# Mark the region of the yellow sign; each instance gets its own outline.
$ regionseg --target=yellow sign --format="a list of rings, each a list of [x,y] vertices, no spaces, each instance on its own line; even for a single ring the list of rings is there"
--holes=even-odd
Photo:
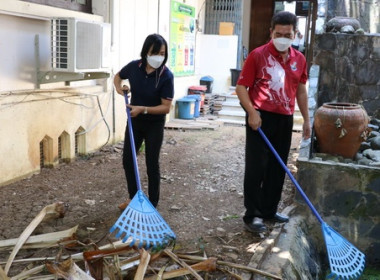
[[[194,74],[195,34],[195,8],[173,0],[171,2],[171,21],[170,28],[169,57],[170,67],[169,67],[175,76],[181,76],[192,75]]]

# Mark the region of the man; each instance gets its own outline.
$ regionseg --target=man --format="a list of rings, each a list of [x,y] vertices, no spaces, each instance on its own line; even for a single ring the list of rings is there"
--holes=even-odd
[[[290,219],[284,215],[277,213],[277,209],[281,196],[285,176],[285,172],[256,129],[260,127],[268,138],[286,165],[291,143],[295,100],[296,99],[304,120],[303,127],[303,135],[305,139],[310,138],[311,129],[308,111],[306,81],[307,83],[307,65],[303,54],[291,47],[297,28],[297,18],[294,14],[287,12],[279,12],[273,16],[270,31],[271,40],[266,44],[257,48],[251,52],[245,62],[236,86],[236,92],[242,106],[246,112],[246,151],[244,185],[244,203],[246,210],[243,220],[248,231],[256,233],[266,232],[267,228],[262,220],[269,219],[279,222],[286,222]]]
[[[292,47],[297,50],[302,51],[304,50],[301,47],[301,42],[303,38],[303,36],[300,31],[297,31],[295,37],[295,38],[292,43]]]

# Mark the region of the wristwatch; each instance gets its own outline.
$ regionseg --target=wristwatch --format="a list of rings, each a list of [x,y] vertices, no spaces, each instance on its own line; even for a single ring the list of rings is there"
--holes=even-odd
[[[148,108],[146,107],[144,107],[144,112],[143,113],[144,115],[148,113]]]

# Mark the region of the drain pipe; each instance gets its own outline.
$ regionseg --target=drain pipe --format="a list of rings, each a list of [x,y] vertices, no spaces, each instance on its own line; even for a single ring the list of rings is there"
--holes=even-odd
[[[109,20],[111,24],[111,51],[114,51],[115,47],[115,5],[114,0],[110,0],[109,3]],[[112,89],[111,93],[112,95],[112,144],[115,144],[116,123],[115,118],[116,120],[115,103],[115,91],[113,83],[113,79],[114,75],[111,75],[111,79]],[[112,67],[112,72],[110,73],[114,74],[113,70],[114,66],[113,64]]]
[[[115,119],[116,119],[115,114],[115,90],[113,86],[112,87],[112,136],[113,134],[112,144],[116,143],[115,142],[115,134],[116,130],[115,126],[116,128]]]
[[[157,14],[158,12],[157,17],[157,32],[159,35],[160,31],[159,28],[160,30],[160,0],[158,0],[158,3]]]

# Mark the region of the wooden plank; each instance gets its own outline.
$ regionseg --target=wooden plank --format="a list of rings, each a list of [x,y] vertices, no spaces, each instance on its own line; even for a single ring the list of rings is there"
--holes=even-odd
[[[223,122],[219,121],[215,115],[212,120],[204,118],[195,119],[191,120],[178,119],[174,119],[166,123],[165,126],[166,129],[173,129],[192,130],[196,130],[209,129],[214,130],[222,126]]]

